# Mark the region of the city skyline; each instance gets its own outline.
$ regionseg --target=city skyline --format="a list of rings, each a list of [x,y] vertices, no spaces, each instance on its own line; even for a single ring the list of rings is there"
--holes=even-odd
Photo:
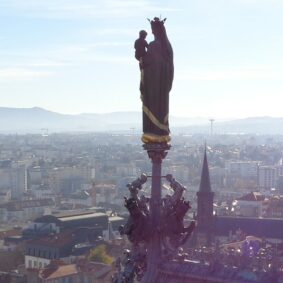
[[[139,30],[144,29],[148,32],[148,42],[153,39],[147,19],[160,15],[167,18],[166,25],[169,38],[174,48],[175,64],[175,78],[170,98],[170,111],[172,115],[188,117],[240,118],[256,116],[282,117],[280,94],[283,90],[283,57],[282,53],[283,37],[280,28],[283,24],[281,13],[283,6],[283,1],[277,0],[234,0],[227,2],[219,0],[211,2],[207,0],[195,1],[179,1],[173,4],[168,1],[89,1],[40,1],[0,0],[0,87],[1,107],[27,108],[37,106],[56,112],[69,114],[90,113],[103,113],[121,111],[140,111],[138,62],[134,58],[133,42],[137,38]]]

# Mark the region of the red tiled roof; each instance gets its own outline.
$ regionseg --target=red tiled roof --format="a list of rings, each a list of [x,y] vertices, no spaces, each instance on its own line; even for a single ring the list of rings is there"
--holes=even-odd
[[[45,279],[56,279],[69,276],[74,275],[79,273],[79,271],[76,265],[77,264],[69,264],[67,265],[61,265],[57,266],[57,268],[53,266],[49,267],[46,268],[40,271],[40,278]]]
[[[78,261],[77,259],[77,264],[82,272],[90,274],[95,274],[95,277],[98,278],[102,278],[107,275],[111,270],[112,272],[112,267],[113,266],[102,263],[96,262],[92,262],[85,259],[79,259]]]
[[[237,199],[237,200],[252,201],[263,201],[265,200],[265,196],[260,193],[256,192],[252,192],[250,193],[245,195]]]
[[[57,234],[51,235],[37,239],[33,239],[29,242],[35,245],[39,245],[51,247],[60,247],[73,243],[76,239],[76,231],[74,230],[68,230]]]
[[[1,208],[5,208],[9,211],[21,211],[26,208],[42,207],[55,205],[52,199],[37,199],[35,200],[31,200],[15,201],[11,201],[0,205]]]
[[[22,233],[22,231],[18,229],[12,229],[14,230],[1,231],[0,234],[0,240],[2,240],[6,237],[15,236],[20,236]]]

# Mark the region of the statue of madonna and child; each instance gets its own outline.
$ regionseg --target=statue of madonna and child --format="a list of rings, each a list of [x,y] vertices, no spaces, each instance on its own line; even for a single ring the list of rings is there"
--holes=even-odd
[[[152,32],[155,39],[148,44],[146,40],[147,33],[143,30],[139,32],[139,37],[135,42],[135,58],[139,61],[139,65],[141,74],[140,89],[143,113],[143,132],[142,141],[145,143],[168,143],[170,140],[169,119],[169,93],[172,87],[174,73],[173,58],[173,50],[167,36],[164,24],[166,20],[155,17],[154,19],[150,21]]]

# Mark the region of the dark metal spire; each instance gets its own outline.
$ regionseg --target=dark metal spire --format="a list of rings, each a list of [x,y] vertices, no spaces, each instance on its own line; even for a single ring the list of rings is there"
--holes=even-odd
[[[205,145],[205,149],[203,163],[201,177],[200,183],[199,192],[211,192],[211,188],[209,172],[207,157],[206,148],[206,143]]]

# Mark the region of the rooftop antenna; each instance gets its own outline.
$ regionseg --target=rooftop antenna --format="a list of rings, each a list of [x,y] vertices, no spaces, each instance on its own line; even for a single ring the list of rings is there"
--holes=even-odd
[[[211,118],[210,120],[209,118],[210,124],[210,134],[212,137],[213,133],[213,124],[215,120],[216,119]]]
[[[42,137],[47,137],[48,135],[48,128],[41,128],[41,133]]]

